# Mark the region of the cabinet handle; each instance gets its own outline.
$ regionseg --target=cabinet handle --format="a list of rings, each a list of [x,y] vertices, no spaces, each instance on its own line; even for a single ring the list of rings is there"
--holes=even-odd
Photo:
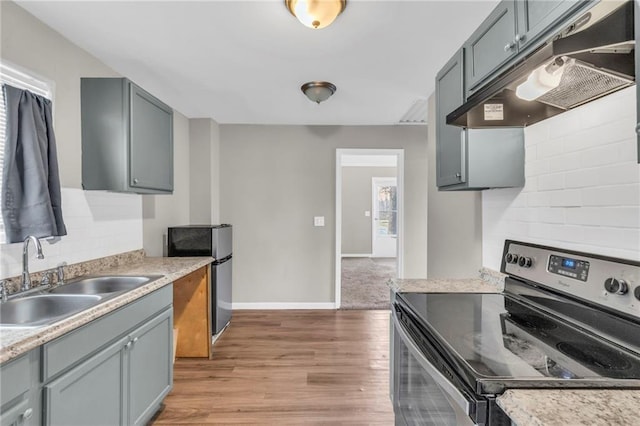
[[[26,409],[22,416],[25,420],[27,420],[31,418],[33,414],[33,409],[31,408],[27,408],[29,409]]]
[[[504,46],[504,51],[507,52],[511,50],[515,47],[515,43],[511,42]]]
[[[136,178],[134,178],[133,181],[134,184],[138,184],[139,180]]]
[[[461,179],[461,174],[459,171],[455,176],[459,179]]]
[[[636,129],[635,129],[637,134],[640,134],[640,122],[636,127]]]
[[[132,343],[130,340],[124,347],[125,350],[129,349],[131,347]]]
[[[517,34],[515,37],[515,41],[519,43],[525,41],[526,36],[524,35]]]
[[[133,339],[132,343],[134,344],[138,341],[138,337],[137,337]]]

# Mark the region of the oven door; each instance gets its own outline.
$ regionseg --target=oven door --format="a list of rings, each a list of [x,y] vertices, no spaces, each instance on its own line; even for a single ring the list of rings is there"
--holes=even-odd
[[[470,416],[471,411],[475,409],[467,397],[439,371],[434,366],[422,352],[397,318],[398,312],[392,312],[392,346],[391,375],[392,382],[391,389],[396,425],[412,425],[457,426],[476,425]]]

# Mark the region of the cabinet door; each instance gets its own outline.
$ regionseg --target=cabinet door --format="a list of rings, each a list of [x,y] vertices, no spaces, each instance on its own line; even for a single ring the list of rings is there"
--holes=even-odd
[[[517,31],[516,40],[518,44],[518,49],[520,50],[543,35],[545,30],[552,29],[555,24],[559,23],[562,18],[573,10],[585,4],[585,0],[547,0],[543,1],[535,0],[521,0],[516,3],[517,12]]]
[[[68,372],[44,387],[44,425],[72,426],[109,425],[122,425],[125,421],[125,410],[126,392],[123,381],[125,376],[124,347],[129,338],[124,338],[109,347]]]
[[[466,181],[464,162],[464,129],[446,124],[446,116],[464,102],[463,70],[464,54],[461,48],[436,76],[436,183],[438,187],[461,183]]]
[[[172,356],[172,330],[173,324],[172,320],[173,310],[169,309],[135,331],[131,335],[131,344],[128,350],[129,419],[128,424],[133,425],[145,424],[155,412],[164,398],[172,388],[173,375]]]
[[[161,190],[171,192],[173,188],[173,112],[170,108],[131,82],[130,98],[131,102],[130,133],[130,164],[129,185],[134,188]]]
[[[467,92],[476,89],[483,79],[517,53],[517,48],[515,40],[516,29],[515,0],[503,0],[492,12],[464,45],[466,77],[465,83]]]

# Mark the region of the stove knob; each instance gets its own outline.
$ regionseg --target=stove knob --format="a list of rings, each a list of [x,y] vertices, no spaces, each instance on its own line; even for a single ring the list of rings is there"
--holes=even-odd
[[[513,264],[517,264],[519,256],[517,254],[507,253],[505,257],[505,259],[506,263]]]
[[[628,286],[624,280],[619,280],[615,278],[611,277],[611,278],[606,279],[604,284],[605,288],[608,292],[613,294],[622,295],[626,294],[628,290]],[[636,291],[640,295],[640,290],[639,292],[637,288]]]
[[[518,265],[524,268],[529,268],[532,266],[533,262],[531,258],[522,256],[518,258]]]
[[[634,295],[637,300],[640,300],[640,286],[637,286],[634,291]]]

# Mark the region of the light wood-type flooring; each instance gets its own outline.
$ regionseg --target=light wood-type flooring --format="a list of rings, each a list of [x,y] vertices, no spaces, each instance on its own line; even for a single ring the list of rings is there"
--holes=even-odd
[[[297,311],[234,311],[231,324],[214,346],[213,359],[178,359],[175,364],[174,389],[165,400],[165,408],[153,421],[153,425],[176,424],[213,424],[286,425],[314,424],[339,425],[393,425],[393,411],[389,396],[389,311]]]

